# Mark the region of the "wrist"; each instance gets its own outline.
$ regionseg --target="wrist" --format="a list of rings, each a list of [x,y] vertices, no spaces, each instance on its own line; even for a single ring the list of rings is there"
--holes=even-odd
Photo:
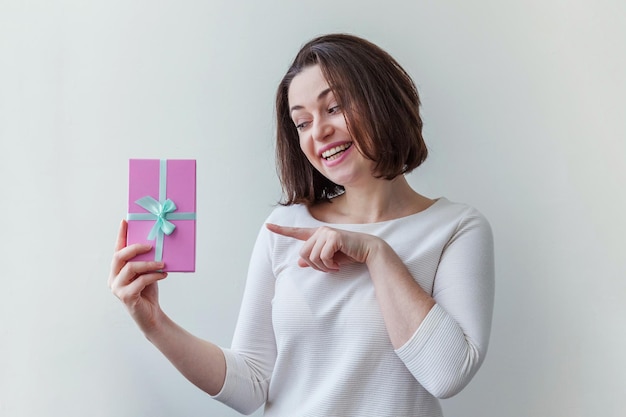
[[[151,341],[158,339],[159,335],[163,333],[168,324],[169,318],[162,310],[158,309],[148,320],[142,320],[136,319],[137,323],[140,329],[146,338]]]
[[[386,259],[389,259],[390,254],[395,256],[395,252],[391,248],[384,240],[380,238],[375,236],[371,236],[371,240],[368,247],[365,263],[368,268],[374,266],[380,262],[382,262]]]

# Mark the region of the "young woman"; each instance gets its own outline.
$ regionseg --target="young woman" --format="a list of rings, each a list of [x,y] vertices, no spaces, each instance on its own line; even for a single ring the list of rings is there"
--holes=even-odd
[[[317,37],[302,47],[279,87],[277,97],[277,161],[285,197],[283,203],[275,209],[260,232],[252,254],[241,310],[231,348],[222,348],[191,335],[173,322],[158,306],[157,281],[166,277],[159,262],[132,262],[133,257],[150,249],[140,245],[125,246],[126,224],[122,222],[109,280],[113,293],[121,299],[145,335],[192,382],[218,400],[245,414],[251,413],[264,404],[266,416],[441,416],[438,399],[455,395],[471,380],[485,358],[490,332],[494,292],[493,244],[490,226],[477,209],[442,198],[430,199],[415,192],[403,176],[421,164],[427,155],[419,112],[419,97],[411,78],[389,54],[370,42],[352,35],[339,34]]]

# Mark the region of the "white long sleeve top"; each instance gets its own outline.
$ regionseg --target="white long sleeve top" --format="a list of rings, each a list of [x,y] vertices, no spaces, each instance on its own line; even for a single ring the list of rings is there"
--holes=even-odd
[[[387,333],[367,268],[362,264],[345,265],[337,272],[326,273],[296,265],[302,242],[269,232],[265,227],[261,228],[252,254],[242,305],[231,348],[223,348],[227,366],[225,385],[214,398],[245,414],[250,414],[264,404],[266,417],[320,416],[363,417],[434,417],[442,415],[438,399],[455,395],[470,381],[484,360],[490,333],[494,293],[493,233],[487,220],[474,208],[441,198],[424,211],[398,219],[370,224],[327,224],[313,218],[305,206],[297,205],[275,208],[266,222],[295,227],[318,227],[322,225],[375,235],[385,240],[397,253],[421,287],[437,302],[412,336],[402,347],[394,350]]]

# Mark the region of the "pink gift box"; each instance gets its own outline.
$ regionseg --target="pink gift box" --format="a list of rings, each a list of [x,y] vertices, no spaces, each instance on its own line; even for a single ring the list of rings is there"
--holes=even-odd
[[[140,243],[153,245],[151,252],[137,256],[132,260],[162,260],[165,264],[164,272],[195,272],[196,220],[196,160],[129,159],[129,187],[127,244]]]

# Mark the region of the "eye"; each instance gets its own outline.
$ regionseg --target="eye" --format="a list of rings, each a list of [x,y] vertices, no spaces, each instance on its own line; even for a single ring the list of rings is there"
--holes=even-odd
[[[333,105],[328,109],[328,113],[331,114],[335,114],[340,112],[341,111],[341,107],[338,105]]]
[[[297,130],[302,130],[307,127],[310,123],[311,122],[305,121],[305,122],[297,123],[296,122],[296,126],[295,124]]]

